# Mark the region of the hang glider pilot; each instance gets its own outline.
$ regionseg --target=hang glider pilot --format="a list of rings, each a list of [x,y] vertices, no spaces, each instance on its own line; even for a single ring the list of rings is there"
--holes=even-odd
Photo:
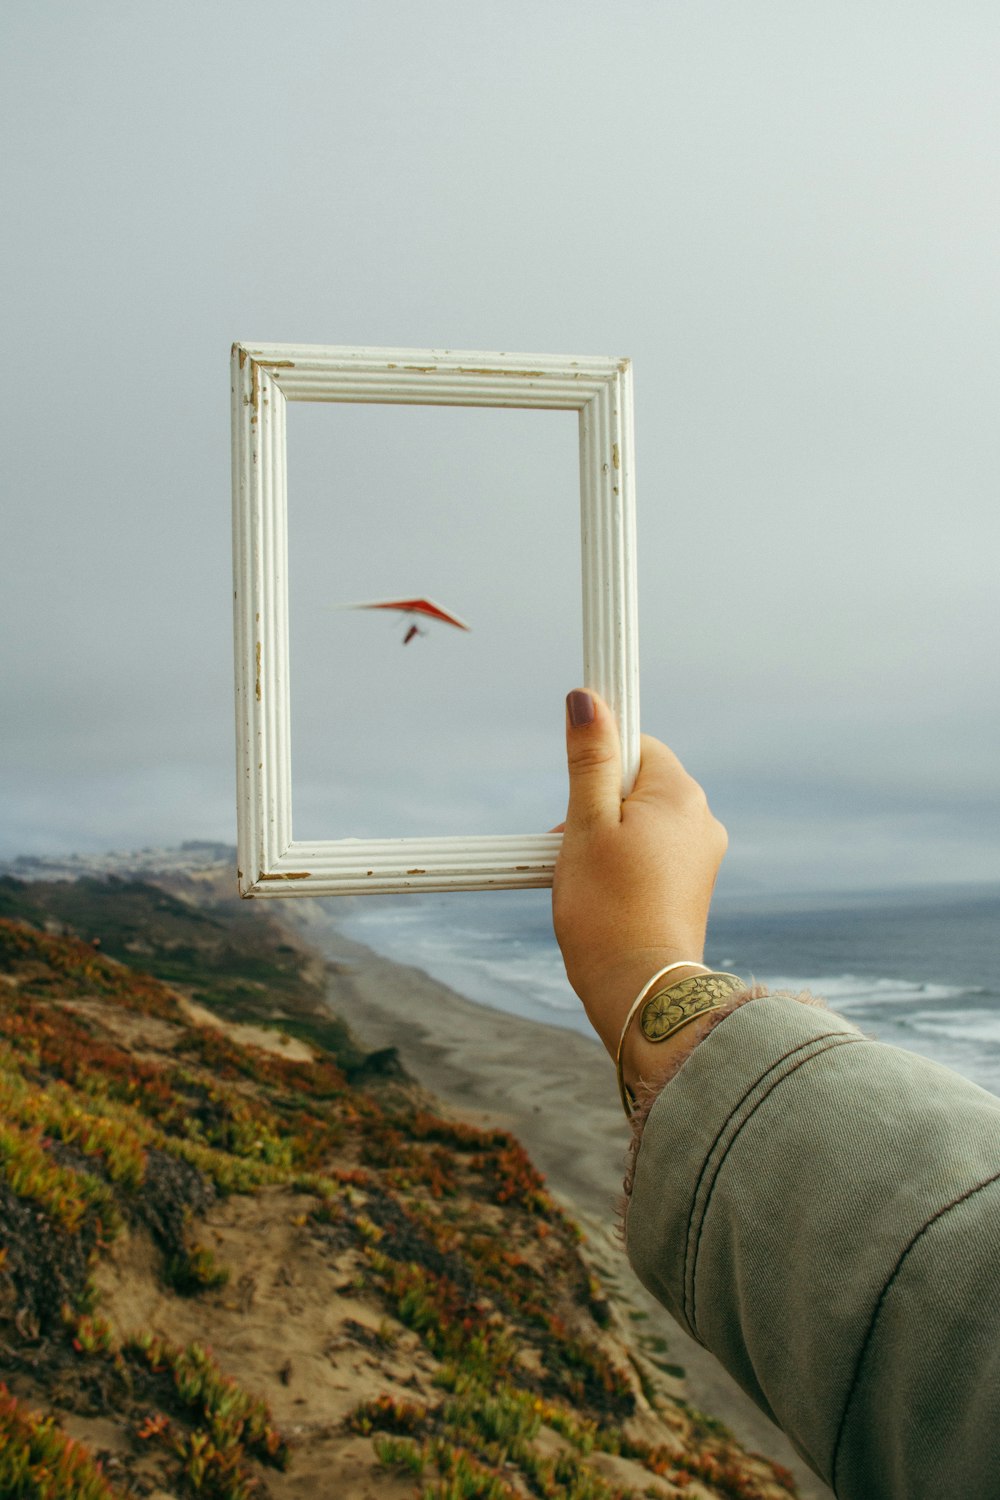
[[[439,621],[467,631],[471,628],[458,617],[441,606],[426,598],[403,599],[361,603],[342,607],[348,608],[394,610],[410,621],[402,642],[404,646],[409,644],[415,637],[427,634],[418,623],[419,618]]]

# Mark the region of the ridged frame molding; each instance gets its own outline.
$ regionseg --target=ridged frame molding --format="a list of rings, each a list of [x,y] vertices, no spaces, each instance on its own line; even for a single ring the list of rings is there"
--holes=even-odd
[[[634,444],[631,368],[628,359],[379,348],[237,343],[232,348],[234,615],[238,809],[238,881],[242,896],[316,896],[378,892],[544,887],[551,885],[561,835],[547,834],[360,840],[294,840],[292,836],[291,725],[289,682],[286,401],[315,401],[576,410],[579,415],[583,646],[583,683],[606,699],[618,719],[623,749],[623,796],[631,789],[638,766],[639,740]]]

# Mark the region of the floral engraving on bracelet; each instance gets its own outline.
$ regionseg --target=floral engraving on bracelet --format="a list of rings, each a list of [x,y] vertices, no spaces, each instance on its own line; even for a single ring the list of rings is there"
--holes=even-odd
[[[710,973],[689,976],[653,995],[644,1005],[640,1014],[640,1028],[643,1035],[650,1042],[660,1042],[703,1013],[714,1010],[745,988],[745,982],[733,974]]]

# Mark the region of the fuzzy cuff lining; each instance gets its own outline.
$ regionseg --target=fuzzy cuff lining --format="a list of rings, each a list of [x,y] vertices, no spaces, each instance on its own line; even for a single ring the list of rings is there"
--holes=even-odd
[[[626,1221],[635,1175],[638,1154],[646,1122],[652,1109],[662,1090],[680,1070],[692,1052],[676,1061],[655,1084],[638,1083],[635,1088],[636,1106],[630,1119],[630,1140],[627,1148],[623,1191],[617,1205],[618,1230],[620,1237],[624,1239]],[[752,1000],[767,998],[772,992],[764,985],[754,983],[729,1001],[713,1015],[699,1038],[699,1043],[738,1008]],[[796,999],[799,1003],[824,1010],[829,1009],[823,1000],[806,991],[793,996],[786,991],[778,991],[774,993]]]

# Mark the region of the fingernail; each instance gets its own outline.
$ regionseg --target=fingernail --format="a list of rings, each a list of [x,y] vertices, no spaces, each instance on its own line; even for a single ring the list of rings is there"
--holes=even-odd
[[[572,727],[580,727],[593,722],[595,715],[594,700],[590,693],[580,690],[574,690],[567,695],[567,710],[570,723]]]

